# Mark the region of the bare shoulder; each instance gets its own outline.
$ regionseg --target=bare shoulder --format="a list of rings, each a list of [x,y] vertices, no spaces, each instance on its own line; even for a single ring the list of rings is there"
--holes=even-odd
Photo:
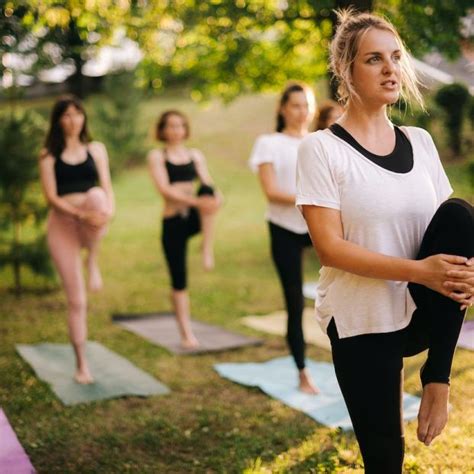
[[[164,161],[164,155],[162,150],[158,148],[156,148],[150,150],[147,155],[147,161],[151,164],[158,164]]]
[[[42,148],[39,154],[39,158],[40,166],[43,165],[49,166],[53,164],[55,160],[51,153],[45,148]]]
[[[102,142],[97,141],[93,141],[88,144],[88,147],[94,159],[99,160],[106,161],[108,160],[106,147],[105,146]]]
[[[193,159],[197,163],[205,163],[205,158],[204,154],[198,149],[196,148],[190,148],[189,150]]]

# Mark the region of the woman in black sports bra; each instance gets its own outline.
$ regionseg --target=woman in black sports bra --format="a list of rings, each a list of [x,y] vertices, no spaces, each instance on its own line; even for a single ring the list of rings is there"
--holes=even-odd
[[[157,124],[156,133],[157,139],[165,143],[163,150],[155,149],[150,152],[148,158],[151,176],[159,192],[164,197],[162,243],[172,283],[172,301],[184,348],[195,349],[199,344],[190,327],[190,306],[187,288],[186,250],[188,238],[202,231],[203,237],[202,253],[204,269],[209,270],[214,267],[213,240],[215,215],[220,205],[220,197],[214,190],[204,157],[200,151],[186,148],[183,143],[189,136],[189,126],[187,118],[179,111],[171,110],[162,114]],[[201,182],[196,194],[195,190],[195,180]]]
[[[50,127],[40,159],[40,173],[43,190],[50,207],[47,232],[48,244],[52,258],[60,276],[68,300],[68,318],[69,336],[75,352],[77,364],[75,379],[78,383],[92,383],[93,379],[89,369],[85,355],[85,346],[87,338],[87,305],[86,286],[82,275],[81,248],[87,248],[88,287],[92,292],[102,288],[102,280],[97,261],[99,243],[105,232],[107,223],[114,212],[114,198],[111,183],[106,149],[102,143],[89,141],[86,116],[82,103],[75,96],[64,96],[57,101],[52,110]]]

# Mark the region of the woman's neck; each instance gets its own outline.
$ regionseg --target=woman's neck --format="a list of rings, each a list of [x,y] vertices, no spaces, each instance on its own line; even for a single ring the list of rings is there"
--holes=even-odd
[[[64,138],[65,144],[65,148],[72,149],[82,148],[85,144],[81,141],[79,136],[67,136],[67,134]]]
[[[388,117],[387,114],[386,106],[373,108],[365,107],[350,101],[343,114],[337,122],[339,124],[348,130],[358,135],[376,134],[380,132],[385,131],[389,128],[392,130],[393,126]]]
[[[185,147],[183,143],[181,142],[166,142],[165,145],[165,147],[168,151],[176,153],[183,152],[185,149]]]
[[[308,132],[308,128],[306,125],[302,126],[297,126],[287,125],[289,126],[285,126],[281,133],[283,133],[290,136],[300,138],[305,136]]]

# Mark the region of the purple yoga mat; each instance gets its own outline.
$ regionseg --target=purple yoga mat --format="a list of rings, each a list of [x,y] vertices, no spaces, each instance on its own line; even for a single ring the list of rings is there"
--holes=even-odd
[[[459,338],[458,342],[458,346],[465,349],[474,350],[474,320],[470,321],[467,321],[463,324]]]
[[[26,453],[17,438],[2,409],[0,409],[0,473],[19,474],[32,474],[36,472],[31,463]]]

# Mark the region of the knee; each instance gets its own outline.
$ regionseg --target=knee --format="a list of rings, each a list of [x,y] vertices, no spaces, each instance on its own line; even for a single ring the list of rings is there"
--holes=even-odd
[[[86,201],[87,205],[96,209],[101,210],[106,208],[107,202],[107,197],[105,191],[100,187],[96,186],[88,190],[86,194]]]
[[[442,203],[438,211],[444,218],[449,219],[457,225],[467,226],[466,225],[474,226],[474,210],[473,206],[466,201],[458,198],[452,198]]]
[[[86,312],[87,305],[86,298],[84,297],[75,297],[70,299],[69,298],[68,304],[69,310],[71,315],[77,317],[84,315]]]

